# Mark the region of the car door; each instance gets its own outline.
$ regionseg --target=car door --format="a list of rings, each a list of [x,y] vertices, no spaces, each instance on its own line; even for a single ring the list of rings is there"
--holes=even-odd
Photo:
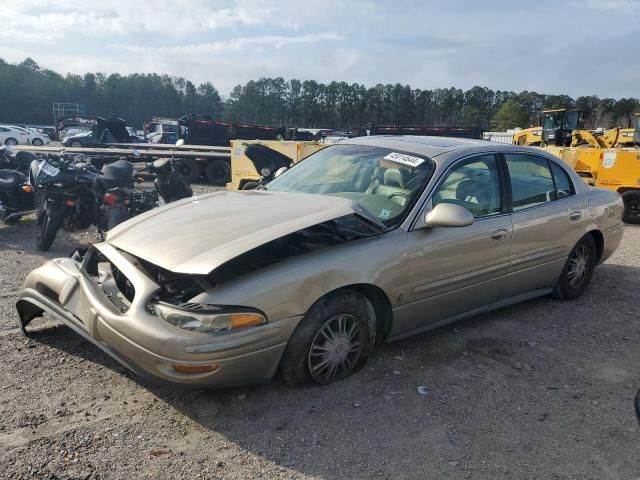
[[[448,169],[433,191],[427,208],[431,208],[440,203],[454,203],[469,209],[474,215],[474,224],[464,227],[443,227],[414,229],[408,233],[408,247],[405,259],[408,285],[403,304],[394,312],[396,329],[392,334],[418,329],[473,310],[496,301],[500,296],[508,270],[511,240],[511,220],[507,210],[504,180],[505,175],[495,155],[485,154],[459,160]]]
[[[570,178],[559,164],[540,155],[522,153],[504,154],[509,181],[512,210],[513,238],[511,252],[511,264],[503,293],[503,299],[535,290],[552,287],[561,273],[568,255],[582,228],[581,224],[586,213],[586,201],[575,195],[575,189]]]

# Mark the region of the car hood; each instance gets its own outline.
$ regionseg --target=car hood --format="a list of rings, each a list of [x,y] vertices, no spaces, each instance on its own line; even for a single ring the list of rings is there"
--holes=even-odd
[[[178,273],[207,274],[231,259],[271,241],[300,230],[335,218],[354,213],[351,199],[323,195],[249,190],[250,191],[220,192],[188,198],[142,214],[112,229],[107,236],[107,242],[120,249],[160,267]]]
[[[80,133],[65,137],[65,141],[68,140],[70,140],[84,138],[88,137],[92,135],[92,132],[90,131],[82,133]]]

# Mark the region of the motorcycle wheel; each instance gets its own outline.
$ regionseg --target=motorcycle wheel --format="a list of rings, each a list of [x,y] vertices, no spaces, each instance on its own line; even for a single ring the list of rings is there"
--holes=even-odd
[[[47,207],[46,202],[43,202],[40,206],[37,213],[36,230],[36,245],[39,250],[46,251],[50,248],[56,236],[62,220],[62,216],[60,215],[51,216]]]

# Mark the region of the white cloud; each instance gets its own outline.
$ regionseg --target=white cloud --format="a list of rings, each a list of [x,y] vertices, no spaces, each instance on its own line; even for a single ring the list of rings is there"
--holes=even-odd
[[[223,93],[229,93],[233,86],[264,75],[324,81],[341,80],[369,85],[398,82],[420,88],[457,86],[463,89],[480,83],[495,89],[524,89],[573,94],[592,93],[615,96],[638,96],[636,80],[640,75],[639,62],[621,62],[617,58],[634,58],[638,35],[637,16],[640,0],[575,0],[564,3],[553,0],[539,0],[534,4],[510,4],[496,0],[479,3],[469,0],[451,0],[445,3],[432,0],[387,2],[372,0],[324,0],[319,4],[293,0],[155,0],[152,4],[127,0],[92,1],[82,0],[19,0],[0,10],[0,57],[15,62],[30,56],[43,66],[63,73],[97,71],[108,73],[156,72],[183,76],[195,82],[210,81]]]

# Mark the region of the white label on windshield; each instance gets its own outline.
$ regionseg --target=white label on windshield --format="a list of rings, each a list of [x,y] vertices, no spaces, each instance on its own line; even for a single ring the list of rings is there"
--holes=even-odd
[[[53,177],[58,175],[61,171],[59,169],[49,164],[45,161],[43,161],[40,166],[41,171],[42,171],[46,174]]]
[[[413,167],[417,167],[424,162],[424,159],[396,152],[392,152],[385,156],[384,159],[399,163]]]

